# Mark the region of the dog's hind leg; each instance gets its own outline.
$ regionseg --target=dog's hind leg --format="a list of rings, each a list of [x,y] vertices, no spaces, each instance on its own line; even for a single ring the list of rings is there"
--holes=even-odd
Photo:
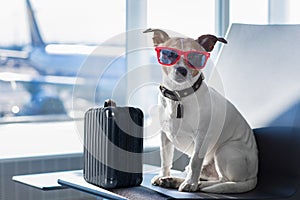
[[[200,190],[200,192],[203,188],[210,187],[211,186],[222,182],[222,180],[215,180],[211,181],[199,181],[198,190]]]
[[[240,193],[249,191],[253,189],[257,183],[257,179],[255,176],[255,178],[244,181],[238,182],[223,182],[212,184],[209,187],[207,184],[207,186],[200,189],[200,191],[212,193]]]
[[[256,177],[257,169],[257,165],[254,153],[253,153],[240,143],[235,141],[233,141],[218,149],[215,154],[215,159],[216,169],[218,173],[221,178],[220,181],[210,185],[209,183],[201,185],[201,191],[215,193],[239,193],[248,191],[252,189],[256,186],[257,181]]]
[[[214,159],[212,158],[209,162],[202,167],[200,177],[200,181],[206,181],[211,180],[215,181],[219,179],[219,176],[216,170],[215,163]]]

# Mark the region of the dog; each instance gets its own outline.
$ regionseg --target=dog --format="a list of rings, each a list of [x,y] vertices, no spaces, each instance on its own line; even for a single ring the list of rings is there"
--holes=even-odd
[[[223,38],[212,35],[202,35],[195,40],[191,38],[171,37],[163,30],[150,28],[144,31],[144,33],[153,33],[153,42],[157,55],[158,62],[162,65],[163,80],[160,88],[159,103],[159,118],[161,129],[161,143],[160,147],[161,165],[161,172],[156,176],[152,178],[151,183],[162,187],[175,188],[181,191],[189,192],[200,191],[212,193],[241,193],[254,189],[257,183],[258,161],[258,151],[254,135],[252,130],[247,122],[233,104],[214,89],[210,87],[204,82],[204,78],[202,70],[207,62],[216,42],[227,43],[227,41]],[[187,174],[185,178],[176,177],[172,177],[170,173],[172,167],[174,147],[191,157],[187,168]]]

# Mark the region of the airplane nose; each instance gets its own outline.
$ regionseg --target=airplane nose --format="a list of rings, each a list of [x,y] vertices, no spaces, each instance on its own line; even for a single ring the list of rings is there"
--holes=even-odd
[[[175,70],[175,71],[177,75],[182,75],[180,76],[186,77],[187,73],[187,69],[183,67],[177,67]]]

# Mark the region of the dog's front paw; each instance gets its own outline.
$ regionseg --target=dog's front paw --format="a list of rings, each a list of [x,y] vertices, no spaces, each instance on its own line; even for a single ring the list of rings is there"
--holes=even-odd
[[[183,178],[167,176],[168,177],[154,176],[156,177],[152,178],[151,182],[153,185],[157,185],[161,187],[170,188],[172,188],[177,189],[184,180]]]
[[[173,177],[169,176],[167,177],[162,177],[160,181],[160,185],[161,187],[170,188],[178,189],[180,185],[184,180],[183,178]]]
[[[178,190],[181,192],[194,192],[198,190],[198,182],[194,182],[190,180],[186,180],[180,185]]]
[[[156,176],[155,176],[151,179],[151,183],[152,185],[156,185],[156,186],[160,185],[160,183],[162,176],[158,175]]]

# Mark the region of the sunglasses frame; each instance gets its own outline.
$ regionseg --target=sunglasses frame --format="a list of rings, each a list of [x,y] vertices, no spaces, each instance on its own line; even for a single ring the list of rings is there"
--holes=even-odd
[[[198,70],[203,69],[205,67],[208,60],[210,56],[210,54],[209,52],[194,50],[186,51],[182,51],[174,48],[166,47],[156,47],[155,50],[157,53],[157,59],[160,64],[166,66],[171,66],[177,63],[178,61],[181,57],[183,55],[185,60],[187,61],[187,64],[190,68]],[[160,58],[160,54],[161,50],[168,50],[175,51],[178,55],[178,56],[174,62],[170,64],[166,64],[161,62],[159,58]],[[200,68],[195,67],[189,62],[188,61],[188,57],[187,57],[189,53],[190,53],[193,52],[199,53],[205,56],[205,61],[203,65],[204,66],[198,67]]]

